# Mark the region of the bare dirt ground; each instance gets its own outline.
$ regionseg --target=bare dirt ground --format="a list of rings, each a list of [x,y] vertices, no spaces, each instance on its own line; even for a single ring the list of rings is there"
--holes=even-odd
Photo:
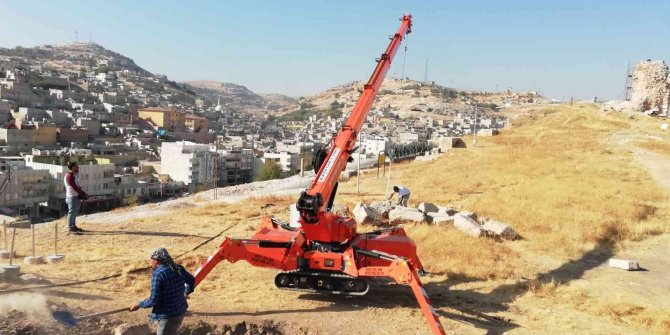
[[[655,228],[614,245],[609,241],[572,233],[586,222],[595,224],[611,217],[629,221],[628,208],[642,208],[642,218],[630,225],[646,226],[663,219],[663,204],[650,203],[659,196],[649,188],[663,184],[667,206],[669,158],[633,146],[634,139],[647,133],[623,127],[619,119],[602,121],[599,116],[570,109],[567,115],[547,115],[552,127],[526,130],[536,142],[526,140],[522,126],[473,150],[458,151],[434,162],[401,164],[394,171],[394,181],[425,186],[412,192],[415,199],[438,199],[484,212],[498,204],[495,214],[520,231],[524,240],[503,243],[466,238],[452,228],[421,225],[406,227],[418,244],[419,254],[432,274],[422,280],[449,334],[622,334],[661,333],[670,328],[668,289],[670,235]],[[44,310],[68,308],[81,315],[127,306],[147,296],[149,287],[148,253],[158,246],[167,246],[177,261],[193,271],[202,259],[212,253],[225,236],[249,237],[265,214],[287,219],[289,204],[295,201],[295,195],[267,196],[272,192],[241,190],[229,193],[222,192],[215,201],[208,195],[82,217],[79,224],[90,232],[81,236],[61,236],[58,250],[66,255],[65,262],[59,265],[22,266],[23,273],[33,273],[58,286],[43,287],[39,284],[0,284],[0,316],[18,301],[24,312],[0,317],[0,333],[25,334],[108,334],[119,323],[146,325],[147,310],[88,320],[80,330],[68,330],[50,321]],[[428,334],[428,327],[408,287],[378,282],[364,298],[302,294],[273,288],[274,271],[256,268],[240,263],[219,265],[189,299],[190,308],[183,334]],[[603,145],[592,152],[578,147],[539,167],[532,165],[540,154],[552,155],[553,151],[544,149],[554,132],[557,138],[583,130],[588,140],[592,125],[586,120],[602,127],[598,134],[608,134]],[[37,228],[37,254],[52,253],[54,222]],[[626,272],[603,265],[612,256],[638,259],[646,271]],[[382,194],[386,184],[372,175],[361,178],[362,190]],[[17,232],[18,257],[29,254],[30,237],[26,229]],[[613,203],[615,208],[598,208],[583,199]],[[342,195],[355,190],[355,180],[341,184]],[[366,197],[343,196],[341,204],[349,205]],[[642,187],[647,193],[634,194],[639,200],[629,201],[627,193]],[[512,165],[531,148],[531,160]],[[32,296],[16,298],[14,290],[29,291]],[[573,170],[551,170],[559,161]],[[579,145],[583,142],[558,143],[559,149]],[[492,159],[502,157],[505,164],[484,165]],[[595,230],[598,234],[611,235],[617,232]],[[612,174],[619,180],[605,184]],[[288,188],[280,192],[292,193],[297,189]],[[57,222],[61,231],[65,226],[62,220]],[[603,165],[588,169],[604,159]],[[611,169],[607,166],[627,160]],[[434,178],[440,172],[446,180]],[[548,216],[543,213],[559,207]],[[578,221],[584,215],[591,221]],[[614,229],[610,224],[599,229]],[[616,206],[626,208],[621,214]],[[589,172],[588,178],[577,178]]]

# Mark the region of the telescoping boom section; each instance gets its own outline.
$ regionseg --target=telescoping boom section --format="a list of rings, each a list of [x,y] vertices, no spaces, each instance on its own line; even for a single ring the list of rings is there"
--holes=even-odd
[[[356,139],[377,95],[379,90],[405,35],[411,33],[412,23],[412,15],[406,15],[401,18],[401,23],[396,33],[392,36],[389,44],[385,51],[377,61],[377,66],[368,81],[363,87],[363,91],[349,116],[340,130],[331,142],[330,149],[319,169],[315,178],[309,189],[302,194],[297,204],[306,237],[315,240],[325,242],[340,242],[350,237],[348,233],[351,229],[337,225],[322,227],[323,220],[319,219],[326,211],[327,205],[332,202],[338,179],[349,161],[350,156],[355,149]]]
[[[412,15],[403,15],[399,29],[393,36],[385,51],[377,61],[377,65],[369,81],[365,84],[360,97],[346,121],[327,146],[316,165],[317,174],[309,189],[302,193],[296,205],[300,215],[300,227],[294,227],[269,216],[264,218],[255,233],[250,239],[232,238],[226,237],[214,254],[205,260],[195,274],[196,285],[200,284],[219,262],[225,260],[232,263],[242,260],[253,266],[279,270],[274,281],[276,288],[304,292],[349,295],[355,296],[367,294],[370,290],[369,279],[385,278],[410,287],[424,315],[433,334],[446,334],[417,273],[424,268],[417,255],[415,242],[407,236],[403,227],[395,227],[359,234],[354,219],[339,216],[329,211],[336,192],[338,179],[356,148],[356,139],[394,57],[404,37],[412,30]]]

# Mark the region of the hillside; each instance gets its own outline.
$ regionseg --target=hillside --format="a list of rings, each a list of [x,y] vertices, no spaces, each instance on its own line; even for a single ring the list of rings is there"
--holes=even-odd
[[[222,105],[225,104],[241,109],[249,110],[258,109],[264,109],[275,110],[295,104],[295,99],[282,95],[276,94],[258,95],[244,86],[231,83],[226,83],[214,81],[202,81],[186,81],[185,84],[189,85],[199,96],[208,100],[214,103],[220,101]]]
[[[431,274],[422,280],[447,331],[459,334],[600,334],[665,334],[670,331],[670,305],[667,296],[670,261],[665,257],[670,240],[667,224],[670,214],[667,200],[669,175],[657,166],[670,166],[670,158],[639,147],[635,143],[670,139],[670,135],[659,131],[658,122],[650,119],[629,119],[618,113],[600,113],[595,105],[577,104],[573,106],[529,106],[517,110],[519,118],[499,136],[480,139],[476,148],[454,149],[435,161],[393,164],[393,183],[408,186],[412,191],[411,206],[423,200],[467,210],[508,223],[524,237],[520,240],[503,242],[469,237],[450,226],[406,225],[407,233],[417,242],[418,254]],[[114,275],[102,281],[43,290],[51,304],[70,307],[82,314],[128,305],[148,293],[150,276],[147,255],[155,246],[166,245],[188,269],[195,269],[202,258],[210,255],[225,236],[249,237],[264,214],[288,219],[288,205],[296,200],[296,196],[258,196],[245,200],[223,196],[217,200],[196,195],[187,202],[160,207],[151,215],[126,216],[145,207],[117,210],[119,221],[109,214],[103,225],[83,217],[80,225],[91,232],[83,236],[60,236],[59,250],[67,255],[64,264],[57,266],[23,266],[23,272],[40,274],[54,284]],[[184,321],[191,329],[240,323],[270,326],[279,334],[371,334],[426,334],[426,324],[408,288],[377,283],[365,297],[350,298],[303,294],[275,289],[272,283],[275,272],[240,263],[219,265],[189,300],[192,313]],[[352,206],[359,201],[376,199],[380,196],[355,196],[356,180],[342,181],[336,204]],[[607,267],[604,263],[614,255],[640,259],[647,272],[625,272]],[[85,324],[90,329],[101,329],[118,322],[145,323],[145,313],[122,314],[100,324],[96,319]],[[361,177],[361,192],[382,194],[387,182],[373,171]],[[52,250],[53,223],[37,227],[38,253]],[[17,237],[18,253],[25,256],[30,244],[29,235],[22,233]],[[1,283],[1,289],[22,287]]]
[[[495,93],[471,91],[464,91],[446,87],[440,85],[412,80],[403,80],[392,78],[388,78],[383,82],[373,108],[392,113],[403,119],[408,117],[431,116],[437,119],[450,119],[457,113],[472,110],[472,100],[478,104],[482,113],[493,113],[504,107],[517,106],[532,103],[544,102],[545,98],[528,93]],[[359,98],[364,82],[353,82],[334,87],[312,96],[301,99],[298,106],[292,108],[285,108],[280,111],[284,119],[295,120],[300,120],[317,113],[331,114],[335,115],[341,113],[348,114]]]
[[[58,69],[80,71],[81,68],[87,69],[96,68],[99,63],[106,62],[105,67],[111,71],[120,71],[127,70],[143,74],[149,74],[149,72],[139,66],[131,59],[125,56],[107,49],[95,43],[69,43],[58,45],[45,45],[32,48],[17,47],[12,49],[0,48],[0,55],[11,57],[19,57],[25,59],[37,61],[41,64]]]

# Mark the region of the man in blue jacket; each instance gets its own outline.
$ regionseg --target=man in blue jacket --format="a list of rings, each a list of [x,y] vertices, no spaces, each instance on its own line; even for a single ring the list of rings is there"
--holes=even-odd
[[[187,297],[195,289],[195,280],[193,276],[181,266],[176,264],[171,257],[166,249],[161,247],[153,251],[151,255],[151,265],[154,270],[152,276],[151,294],[148,298],[129,308],[131,312],[139,309],[152,307],[151,320],[158,323],[157,335],[176,335],[188,308]]]

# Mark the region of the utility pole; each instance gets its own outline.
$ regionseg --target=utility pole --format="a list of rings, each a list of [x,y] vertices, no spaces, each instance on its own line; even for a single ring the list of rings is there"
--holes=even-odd
[[[478,108],[478,107],[475,101],[475,107],[474,111],[475,111],[474,115],[475,115],[473,126],[474,129],[473,134],[473,147],[476,146],[476,142],[477,126]]]
[[[391,170],[393,157],[392,159],[390,156],[389,161],[389,170],[386,189],[385,195],[388,195],[389,193],[390,186],[391,180]]]
[[[401,81],[404,82],[405,78],[405,65],[406,61],[407,47],[407,40],[405,40],[404,52],[403,59],[402,72]]]
[[[360,194],[360,162],[361,158],[360,151],[361,153],[361,149],[360,146],[358,150],[357,161],[357,177],[356,181],[357,185],[357,194]],[[359,136],[359,143],[363,143],[360,140],[360,133]]]

